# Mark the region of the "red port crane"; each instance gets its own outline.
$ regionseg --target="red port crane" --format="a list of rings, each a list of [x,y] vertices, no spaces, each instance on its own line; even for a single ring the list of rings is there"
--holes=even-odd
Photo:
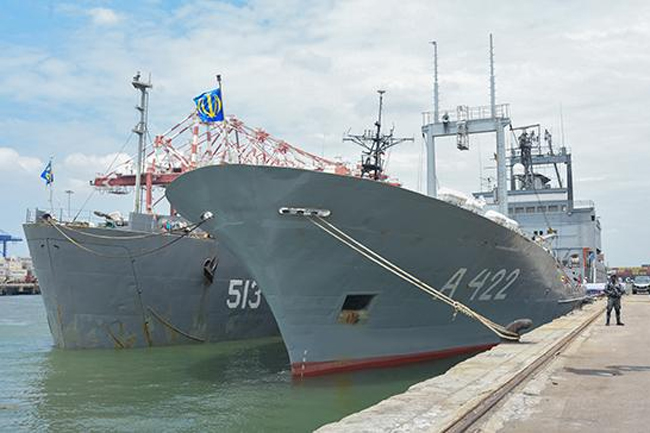
[[[197,114],[193,112],[180,122],[161,135],[156,136],[152,143],[144,150],[143,166],[140,182],[144,186],[146,211],[151,213],[154,205],[153,198],[153,188],[166,186],[183,173],[205,166],[223,164],[242,164],[290,167],[324,171],[342,175],[352,175],[351,169],[344,163],[323,158],[300,149],[282,140],[276,139],[263,129],[250,127],[234,116],[228,116],[223,122],[209,123],[201,122]],[[109,193],[123,194],[136,185],[136,164],[133,157],[107,173],[96,177],[90,184],[94,187]]]

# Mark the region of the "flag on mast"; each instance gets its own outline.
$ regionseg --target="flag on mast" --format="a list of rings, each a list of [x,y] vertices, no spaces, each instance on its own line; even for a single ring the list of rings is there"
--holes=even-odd
[[[45,168],[41,174],[40,177],[46,181],[46,185],[48,185],[48,186],[54,182],[54,174],[52,168],[52,161],[50,160]]]
[[[224,120],[223,103],[221,95],[221,89],[220,88],[207,92],[206,92],[194,98],[198,115],[203,122],[218,122]]]

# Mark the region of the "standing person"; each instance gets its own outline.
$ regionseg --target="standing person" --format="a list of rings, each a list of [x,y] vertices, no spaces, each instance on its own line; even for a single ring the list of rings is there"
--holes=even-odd
[[[606,314],[606,326],[609,326],[610,322],[611,312],[613,308],[616,315],[617,325],[622,326],[625,324],[621,322],[621,296],[625,293],[623,288],[619,282],[617,277],[615,274],[610,276],[610,279],[605,288],[604,293],[607,295],[608,299]]]

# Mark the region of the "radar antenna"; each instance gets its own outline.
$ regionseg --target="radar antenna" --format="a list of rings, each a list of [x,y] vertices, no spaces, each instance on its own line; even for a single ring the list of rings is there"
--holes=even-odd
[[[343,138],[343,141],[349,141],[357,144],[366,149],[362,152],[361,169],[361,178],[366,175],[373,180],[385,180],[383,173],[384,167],[383,156],[388,149],[400,143],[407,141],[413,142],[415,138],[395,138],[393,135],[394,127],[391,129],[389,134],[382,134],[381,130],[382,122],[383,96],[386,90],[378,90],[379,98],[379,106],[378,119],[375,123],[375,130],[365,130],[362,135],[348,134]]]

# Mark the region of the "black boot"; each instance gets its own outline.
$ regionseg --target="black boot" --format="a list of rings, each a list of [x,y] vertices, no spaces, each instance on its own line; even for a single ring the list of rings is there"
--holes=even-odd
[[[609,326],[610,324],[610,317],[608,314],[606,318],[606,324],[604,325]]]

